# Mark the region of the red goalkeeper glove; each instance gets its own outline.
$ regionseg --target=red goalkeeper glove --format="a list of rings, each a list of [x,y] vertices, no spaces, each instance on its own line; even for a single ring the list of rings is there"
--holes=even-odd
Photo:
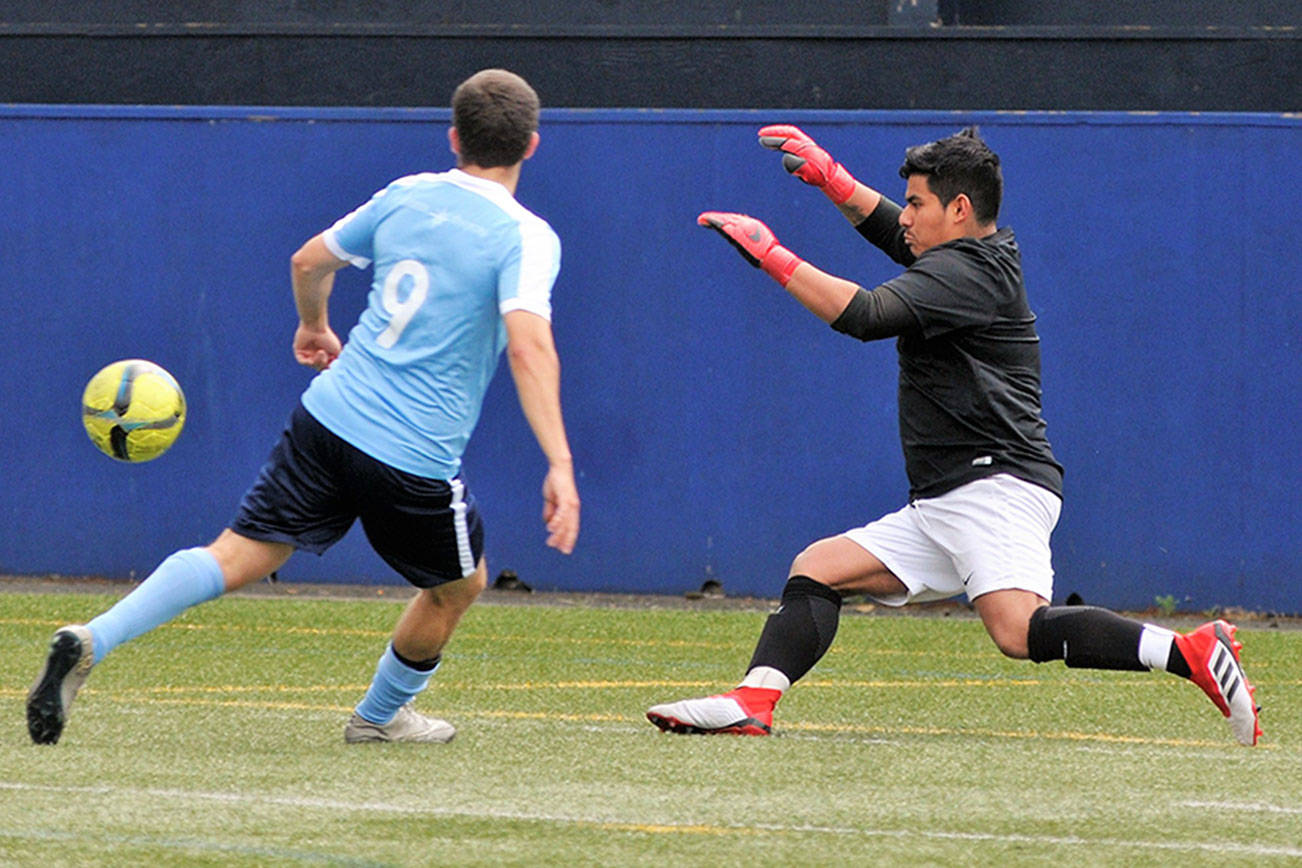
[[[838,206],[848,200],[854,192],[857,182],[847,170],[799,128],[791,125],[769,125],[758,130],[759,142],[763,147],[783,151],[782,165],[787,171],[806,183],[819,188]]]
[[[778,243],[772,232],[763,222],[743,214],[707,211],[698,216],[697,223],[702,226],[713,229],[729,241],[750,264],[763,270],[783,287],[789,282],[795,269],[804,261]]]

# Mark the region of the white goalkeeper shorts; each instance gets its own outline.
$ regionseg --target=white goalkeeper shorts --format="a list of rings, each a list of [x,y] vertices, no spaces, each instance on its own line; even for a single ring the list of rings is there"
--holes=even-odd
[[[1061,511],[1061,498],[1044,488],[1003,473],[968,483],[937,497],[918,499],[902,509],[843,534],[878,558],[907,588],[907,593],[872,598],[883,605],[900,606],[908,603],[941,600],[965,594],[969,600],[996,590],[1012,589],[1027,590],[1051,601],[1053,583],[1050,538]]]

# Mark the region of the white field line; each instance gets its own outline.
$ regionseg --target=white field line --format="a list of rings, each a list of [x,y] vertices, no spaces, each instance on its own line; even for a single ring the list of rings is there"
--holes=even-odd
[[[1266,813],[1296,815],[1302,815],[1302,806],[1283,806],[1257,802],[1188,801],[1179,803],[1181,807],[1235,811],[1255,813]]]
[[[849,837],[944,840],[1069,847],[1100,846],[1140,850],[1302,858],[1302,847],[1243,844],[1230,841],[1199,841],[1179,842],[1069,836],[952,832],[932,830],[863,828],[802,824],[740,823],[652,823],[608,817],[589,817],[529,811],[509,811],[482,805],[471,809],[450,809],[373,801],[356,802],[319,798],[270,796],[239,792],[211,792],[173,789],[43,785],[0,780],[0,790],[111,796],[126,801],[142,798],[200,800],[248,807],[252,804],[351,813],[375,813],[549,823],[639,833],[703,835],[810,834]]]

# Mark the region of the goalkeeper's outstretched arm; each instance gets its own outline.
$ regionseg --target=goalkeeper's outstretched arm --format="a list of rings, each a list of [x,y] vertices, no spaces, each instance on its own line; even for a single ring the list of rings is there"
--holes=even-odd
[[[768,125],[759,130],[759,143],[764,147],[782,152],[782,165],[786,171],[802,181],[821,190],[838,208],[842,214],[861,235],[898,263],[908,266],[916,259],[904,241],[903,230],[899,225],[900,206],[874,189],[856,179],[809,136],[797,127],[789,125]]]
[[[764,271],[814,314],[837,330],[863,340],[872,340],[901,334],[916,326],[916,319],[900,298],[892,291],[882,288],[869,292],[856,283],[827,273],[805,261],[780,244],[768,226],[756,219],[742,213],[703,212],[697,219],[698,225],[715,230],[730,243],[749,264]]]
[[[821,190],[834,203],[849,222],[856,227],[871,215],[881,201],[882,194],[854,178],[844,166],[835,160],[809,136],[795,125],[766,125],[758,131],[759,143],[764,147],[782,152],[782,165],[786,171],[802,181]]]

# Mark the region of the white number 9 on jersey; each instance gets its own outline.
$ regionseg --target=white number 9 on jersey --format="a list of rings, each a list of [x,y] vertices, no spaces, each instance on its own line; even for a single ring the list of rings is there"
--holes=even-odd
[[[397,262],[386,275],[381,294],[382,307],[390,316],[389,324],[376,340],[379,346],[386,349],[394,346],[418,309],[426,299],[430,283],[429,274],[422,263],[412,258]],[[405,300],[400,300],[398,291],[404,277],[411,277],[410,289]]]

